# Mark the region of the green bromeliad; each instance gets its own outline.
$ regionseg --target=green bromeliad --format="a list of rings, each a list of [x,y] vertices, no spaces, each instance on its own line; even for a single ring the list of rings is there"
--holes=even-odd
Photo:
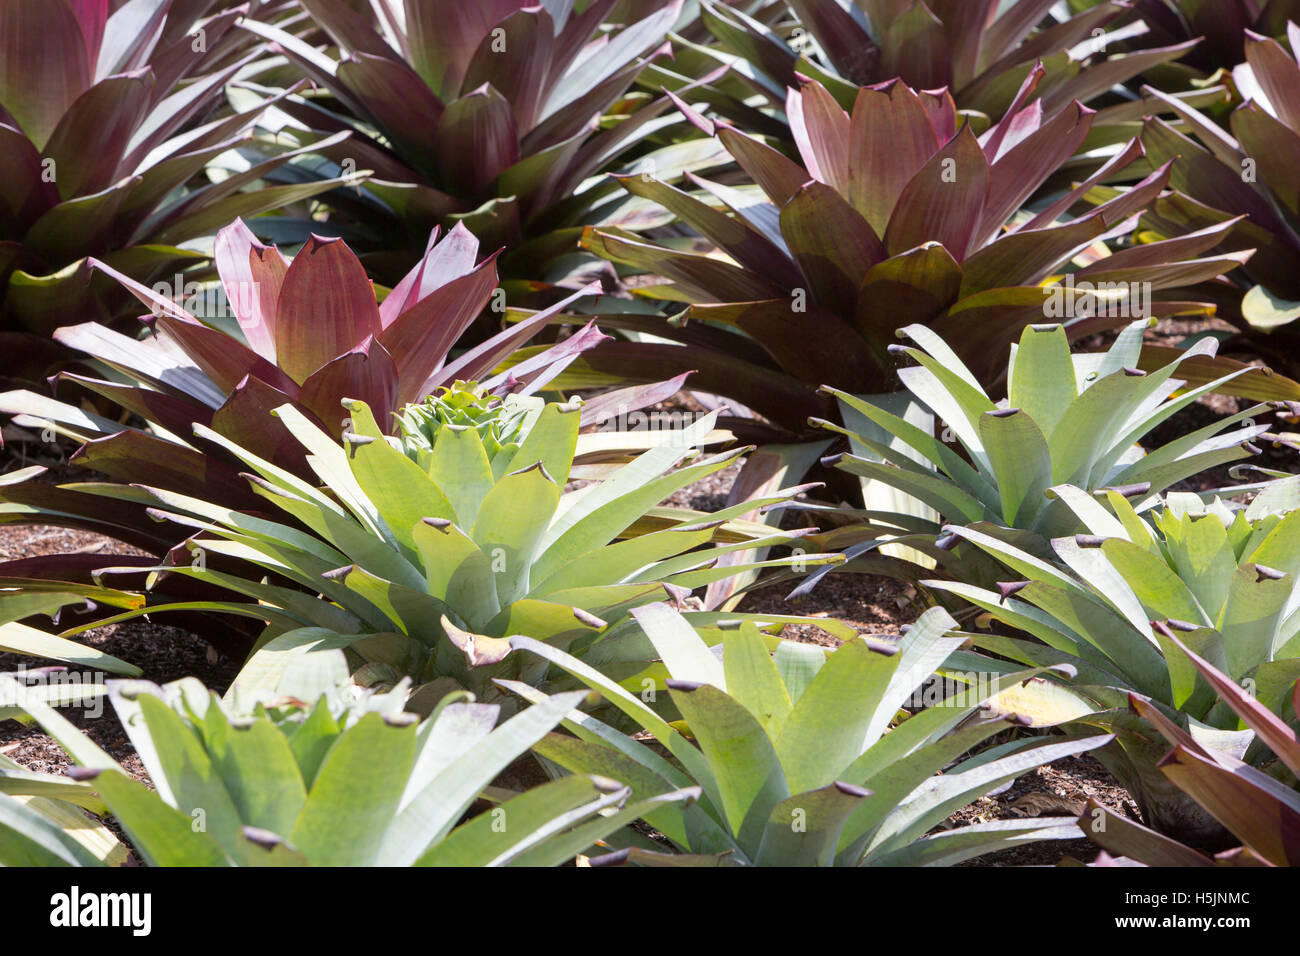
[[[601,695],[658,745],[625,734],[587,714],[572,710],[563,722],[570,735],[551,733],[536,746],[538,753],[574,773],[607,773],[627,782],[639,800],[695,785],[703,792],[698,804],[657,807],[644,820],[665,836],[678,854],[642,841],[592,863],[630,862],[643,865],[886,866],[947,865],[1020,843],[1077,836],[1072,819],[994,821],[931,833],[951,813],[1043,763],[1106,744],[1111,737],[1083,734],[1064,738],[1020,737],[965,755],[1002,731],[1025,725],[1051,726],[1052,719],[1034,721],[1017,714],[1017,687],[1042,673],[1042,667],[985,679],[972,673],[891,728],[903,707],[930,701],[917,689],[929,685],[966,638],[950,634],[955,622],[940,608],[928,610],[896,643],[857,636],[830,652],[818,646],[765,638],[752,624],[739,622],[723,630],[715,646],[669,605],[653,604],[632,613],[664,663],[659,673],[630,691],[560,649],[526,637],[512,638],[511,649],[552,663]],[[554,699],[520,682],[506,681],[505,686],[538,705]]]
[[[426,702],[454,684],[489,692],[489,676],[520,676],[518,657],[501,664],[511,635],[524,634],[579,653],[592,652],[609,666],[637,668],[651,650],[626,619],[628,608],[667,597],[683,602],[692,590],[743,572],[769,567],[813,567],[842,560],[841,555],[796,553],[786,557],[729,563],[729,555],[798,542],[807,531],[781,532],[738,516],[788,500],[802,488],[785,489],[712,514],[658,507],[673,492],[738,460],[747,448],[702,455],[717,416],[710,413],[685,429],[660,433],[658,444],[595,478],[569,483],[582,414],[582,403],[556,404],[508,395],[500,409],[488,395],[465,401],[473,389],[456,388],[398,419],[401,436],[386,436],[363,401],[344,401],[350,419],[342,446],[290,404],[276,409],[282,423],[304,447],[316,480],[311,483],[254,455],[212,430],[198,425],[196,435],[221,446],[247,466],[252,488],[279,519],[238,511],[166,489],[143,487],[155,517],[197,530],[186,543],[194,557],[159,569],[218,586],[250,601],[185,602],[148,608],[152,612],[201,608],[269,622],[240,680],[274,688],[282,660],[318,649],[348,647],[362,683],[391,684],[404,675],[437,684],[418,692]],[[689,616],[708,630],[730,614],[698,609]],[[766,614],[751,617],[772,628],[800,618]],[[823,620],[820,625],[849,637],[852,630]],[[545,667],[521,672],[529,680],[541,680]],[[450,419],[429,430],[440,408]]]
[[[490,787],[494,778],[558,722],[583,694],[567,693],[497,725],[499,707],[448,696],[426,720],[403,711],[406,684],[383,694],[359,693],[349,684],[342,652],[336,651],[326,667],[306,667],[289,676],[302,699],[287,696],[250,711],[223,702],[192,677],[160,687],[143,681],[109,681],[106,693],[153,783],[147,788],[60,714],[6,675],[0,675],[0,694],[16,694],[25,712],[62,745],[76,765],[68,775],[27,771],[0,755],[0,866],[123,866],[130,849],[86,813],[115,817],[143,862],[151,866],[551,866],[561,864],[654,807],[696,798],[689,789],[629,804],[632,789],[608,778],[575,775],[519,793]],[[496,806],[464,823],[461,818],[484,791]]]
[[[1002,624],[1035,638],[980,632],[970,637],[978,649],[1023,665],[1069,664],[1077,673],[1072,691],[1081,703],[1080,719],[1116,732],[1116,746],[1097,754],[1134,796],[1148,824],[1165,833],[1209,840],[1221,829],[1156,769],[1168,745],[1126,710],[1130,693],[1149,698],[1150,708],[1197,741],[1199,747],[1257,766],[1269,765],[1285,779],[1290,772],[1266,752],[1265,741],[1239,723],[1238,716],[1188,650],[1251,691],[1261,708],[1277,715],[1300,675],[1300,533],[1300,477],[1274,484],[1245,509],[1183,493],[1168,495],[1163,508],[1144,517],[1117,491],[1106,492],[1103,503],[1071,485],[1053,491],[1078,517],[1088,533],[1053,538],[1050,562],[971,527],[950,529],[1022,578],[998,583],[997,591],[952,581],[928,581],[927,585],[971,602]]]

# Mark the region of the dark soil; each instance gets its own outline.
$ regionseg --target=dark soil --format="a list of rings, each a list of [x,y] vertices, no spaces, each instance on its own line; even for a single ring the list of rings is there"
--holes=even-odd
[[[1062,759],[1022,775],[1003,793],[982,797],[953,815],[947,825],[955,826],[1026,817],[1076,817],[1083,812],[1087,799],[1094,798],[1109,809],[1138,820],[1137,808],[1127,793],[1100,763],[1087,754]],[[1100,849],[1084,836],[1077,840],[1042,841],[988,854],[958,865],[969,867],[1054,866],[1067,856],[1081,862],[1092,862]]]

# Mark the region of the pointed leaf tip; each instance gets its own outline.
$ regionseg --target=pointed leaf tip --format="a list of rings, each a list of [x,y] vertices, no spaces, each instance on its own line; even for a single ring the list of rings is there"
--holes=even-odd
[[[1256,563],[1255,568],[1257,575],[1256,583],[1260,583],[1266,580],[1282,580],[1287,576],[1283,571],[1262,565]]]
[[[997,582],[996,585],[1000,595],[1000,603],[1005,603],[1006,599],[1028,586],[1031,582],[1027,580],[1022,581],[1010,582]]]
[[[242,835],[251,843],[265,850],[270,851],[281,845],[285,842],[281,836],[269,830],[245,824],[241,829]]]
[[[575,618],[580,622],[587,626],[597,630],[603,629],[608,626],[608,622],[578,607],[572,609]]]
[[[594,868],[603,867],[621,866],[626,864],[631,852],[630,848],[625,848],[620,850],[598,856],[590,857],[588,861],[590,866]]]
[[[1152,620],[1148,624],[1153,630],[1167,638],[1173,638],[1173,632],[1164,621]]]
[[[668,679],[665,684],[669,689],[688,693],[693,692],[705,685],[701,682],[685,681],[672,679]]]
[[[1145,495],[1150,492],[1151,486],[1150,482],[1142,482],[1133,484],[1113,486],[1102,490],[1114,492],[1125,498],[1130,498]]]
[[[872,795],[873,791],[860,786],[836,780],[833,785],[840,792],[848,796],[860,798],[864,798]]]
[[[595,774],[589,775],[593,785],[599,790],[606,793],[614,793],[618,792],[624,788],[624,784],[611,778]]]
[[[879,640],[867,634],[859,634],[859,637],[863,642],[872,652],[880,654],[884,656],[894,656],[899,652],[899,648],[894,644]]]

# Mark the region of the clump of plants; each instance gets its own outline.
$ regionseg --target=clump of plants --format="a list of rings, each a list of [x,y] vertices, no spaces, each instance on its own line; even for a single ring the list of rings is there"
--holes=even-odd
[[[141,681],[109,681],[107,695],[148,772],[151,787],[146,787],[57,712],[0,675],[0,688],[16,689],[25,711],[62,745],[76,765],[68,776],[29,772],[0,763],[0,862],[7,866],[122,866],[129,849],[85,814],[112,815],[130,839],[130,848],[149,866],[550,866],[562,864],[654,805],[694,798],[690,791],[628,806],[629,788],[609,779],[575,775],[516,795],[493,791],[495,807],[463,822],[461,818],[502,769],[554,725],[584,695],[562,694],[497,726],[498,707],[449,697],[425,720],[403,711],[404,687],[385,694],[350,694],[340,651],[335,669],[300,671],[295,687],[307,700],[283,696],[247,713],[229,707],[195,680],[186,679],[161,687]]]
[[[455,389],[398,419],[402,437],[387,436],[364,401],[346,400],[349,428],[340,444],[293,405],[282,405],[275,414],[306,451],[315,481],[302,479],[199,424],[197,437],[221,446],[248,468],[250,487],[264,504],[259,515],[141,483],[152,516],[192,530],[186,557],[161,570],[224,589],[239,599],[150,605],[148,611],[203,609],[268,622],[246,674],[264,680],[263,664],[316,646],[349,647],[367,684],[392,684],[407,674],[439,695],[448,680],[485,694],[492,676],[519,675],[517,657],[500,666],[512,635],[521,634],[616,661],[644,660],[644,642],[618,628],[630,608],[669,596],[682,601],[695,589],[761,567],[810,567],[843,559],[838,554],[806,554],[738,563],[719,560],[729,554],[798,541],[806,532],[784,532],[736,519],[747,511],[788,500],[802,489],[786,489],[705,516],[658,506],[671,493],[738,460],[748,449],[701,454],[717,415],[705,416],[588,485],[565,487],[579,439],[582,403],[533,403],[509,436],[502,433],[497,398],[471,389]],[[477,420],[484,430],[451,421],[426,428],[438,410],[462,421]],[[692,611],[703,626],[716,627],[723,614]],[[776,628],[797,616],[754,616]],[[545,670],[527,669],[533,681]],[[135,609],[109,621],[141,614]]]
[[[1105,492],[1103,502],[1068,485],[1056,489],[1057,497],[1071,507],[1086,527],[1086,533],[1052,539],[1052,561],[1043,560],[1009,543],[970,527],[951,527],[952,533],[980,548],[1020,576],[998,584],[995,591],[953,581],[928,581],[927,585],[970,601],[995,620],[1035,639],[995,632],[971,637],[976,647],[1022,665],[1069,664],[1075,671],[1074,689],[1098,712],[1082,719],[1115,732],[1115,746],[1097,754],[1134,797],[1147,824],[1164,833],[1195,840],[1213,840],[1220,828],[1158,771],[1167,744],[1149,725],[1127,714],[1128,694],[1140,694],[1170,723],[1196,740],[1199,747],[1254,766],[1272,763],[1265,740],[1240,727],[1238,714],[1192,657],[1193,653],[1253,692],[1261,708],[1277,714],[1300,675],[1300,622],[1293,613],[1300,595],[1294,584],[1300,571],[1300,514],[1295,478],[1258,496],[1249,508],[1231,509],[1218,499],[1207,505],[1196,495],[1174,494],[1145,518],[1118,492]]]
[[[1213,856],[1146,828],[1090,801],[1078,824],[1105,851],[1093,865],[1132,865],[1196,867],[1219,865],[1262,866],[1300,866],[1300,795],[1296,789],[1296,775],[1300,773],[1300,742],[1293,725],[1246,692],[1234,680],[1183,645],[1187,657],[1221,697],[1222,704],[1231,709],[1275,755],[1274,761],[1259,768],[1203,743],[1171,721],[1149,702],[1134,694],[1129,702],[1133,710],[1148,721],[1173,748],[1157,765],[1168,780],[1193,799],[1241,844],[1218,850]],[[1300,720],[1300,684],[1296,685],[1290,702],[1291,720]]]
[[[553,733],[537,744],[537,753],[573,772],[612,774],[632,785],[638,799],[667,794],[689,785],[701,789],[701,800],[688,806],[665,806],[644,817],[677,852],[643,842],[592,862],[648,865],[887,866],[949,865],[1021,842],[1072,837],[1077,831],[1060,819],[1000,821],[929,832],[952,813],[1036,765],[1106,744],[1108,735],[1018,739],[984,748],[977,756],[963,756],[1004,730],[1033,722],[999,705],[999,693],[1044,672],[1038,667],[959,689],[894,726],[899,710],[964,641],[948,635],[955,623],[942,609],[932,608],[894,644],[857,636],[830,652],[813,645],[769,641],[751,624],[738,623],[721,631],[720,654],[669,605],[651,603],[632,612],[664,663],[658,679],[645,678],[636,695],[558,648],[521,636],[510,639],[511,650],[549,661],[601,695],[668,754],[582,713],[569,713],[563,724],[572,736]],[[502,682],[529,701],[548,701],[547,695],[518,682]],[[659,691],[668,695],[662,706],[654,706]]]
[[[897,511],[838,509],[837,515],[857,521],[820,540],[825,547],[841,544],[850,560],[843,569],[913,575],[916,569],[897,566],[897,548],[907,546],[917,562],[949,571],[960,580],[990,585],[995,569],[941,526],[967,525],[1041,555],[1048,539],[1083,529],[1082,520],[1058,489],[1066,484],[1087,494],[1118,488],[1142,510],[1152,507],[1163,490],[1212,467],[1256,455],[1272,426],[1262,418],[1275,407],[1258,403],[1155,448],[1141,445],[1156,428],[1206,394],[1241,375],[1244,369],[1191,389],[1179,373],[1184,362],[1215,353],[1213,338],[1177,353],[1171,363],[1147,373],[1137,367],[1148,320],[1130,322],[1105,352],[1072,353],[1062,325],[1031,325],[1022,332],[1006,368],[1007,398],[994,402],[973,373],[943,339],[925,326],[908,326],[899,333],[917,344],[890,347],[916,363],[896,373],[915,403],[906,418],[839,389],[824,389],[836,398],[844,425],[817,419],[821,427],[848,437],[849,451],[825,460],[861,480],[866,499],[894,503]],[[828,568],[805,580],[797,593],[808,593]],[[877,489],[893,491],[892,500]]]
[[[671,211],[707,244],[703,249],[674,237],[657,240],[627,229],[589,228],[583,245],[634,273],[658,277],[660,284],[638,283],[637,294],[690,305],[686,312],[659,324],[654,335],[672,342],[606,342],[580,365],[612,377],[656,376],[697,368],[696,386],[728,396],[766,417],[784,441],[808,436],[808,417],[831,417],[819,385],[873,397],[894,390],[894,363],[889,351],[896,329],[917,324],[932,329],[986,385],[995,382],[1005,369],[1007,351],[1026,325],[1043,321],[1052,298],[1048,283],[1069,273],[1078,281],[1150,289],[1143,314],[1165,316],[1203,308],[1160,298],[1161,290],[1215,278],[1248,258],[1243,252],[1197,258],[1220,242],[1232,224],[1112,250],[1103,244],[1130,236],[1137,215],[1156,200],[1169,183],[1169,164],[1156,164],[1137,184],[1078,214],[1073,212],[1094,187],[1140,161],[1143,152],[1136,140],[1117,150],[1099,171],[1040,210],[1024,208],[1041,184],[1080,147],[1092,124],[1093,111],[1069,102],[1050,115],[1033,96],[1044,71],[1030,69],[1012,104],[988,130],[978,135],[946,89],[917,91],[898,79],[859,90],[848,112],[816,81],[789,90],[785,104],[801,163],[736,127],[699,117],[699,122],[725,146],[756,190],[689,177],[690,193],[649,176],[621,176],[622,187]],[[1074,339],[1127,324],[1133,314],[1115,305],[1069,322],[1068,335]],[[891,148],[881,149],[877,131],[890,129]],[[1072,260],[1091,248],[1088,265],[1076,268]]]

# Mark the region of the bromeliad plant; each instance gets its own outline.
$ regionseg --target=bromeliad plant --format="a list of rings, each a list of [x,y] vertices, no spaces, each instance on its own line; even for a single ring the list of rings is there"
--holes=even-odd
[[[1136,140],[1121,150],[1093,176],[1036,213],[1021,208],[1051,173],[1078,149],[1092,124],[1093,112],[1076,103],[1047,116],[1032,95],[1045,72],[1032,70],[1003,117],[979,137],[960,117],[947,90],[918,92],[898,81],[861,89],[850,114],[816,81],[790,91],[786,108],[804,166],[738,130],[697,117],[721,142],[762,191],[744,191],[697,179],[698,197],[643,176],[622,177],[625,189],[663,204],[718,249],[718,254],[689,251],[621,230],[587,230],[583,243],[606,258],[666,279],[671,285],[637,291],[691,304],[684,320],[632,326],[674,342],[609,342],[578,364],[603,374],[636,378],[683,367],[698,369],[694,386],[736,399],[777,425],[784,441],[807,434],[807,419],[834,411],[815,391],[823,383],[854,394],[880,394],[892,389],[894,367],[888,347],[900,325],[930,326],[985,383],[1002,373],[1008,348],[1026,324],[1042,321],[1063,298],[1045,286],[1070,271],[1075,281],[1141,290],[1125,310],[1119,304],[1088,316],[1064,311],[1072,338],[1121,325],[1134,313],[1163,316],[1201,307],[1151,300],[1154,291],[1220,275],[1248,257],[1243,253],[1192,259],[1222,240],[1231,223],[1161,242],[1132,245],[1107,256],[1099,243],[1131,234],[1137,215],[1159,196],[1170,175],[1167,165],[1082,216],[1067,214],[1096,184],[1129,166],[1143,155]],[[1095,261],[1076,270],[1072,262],[1089,248]],[[601,320],[616,329],[623,316]]]
[[[1112,95],[1116,88],[1145,73],[1184,56],[1196,46],[1195,33],[1126,56],[1108,29],[1123,19],[1130,5],[1121,1],[1093,4],[1089,10],[1060,12],[1061,6],[1044,0],[857,0],[849,5],[811,0],[778,0],[762,3],[750,12],[704,0],[700,17],[726,53],[744,58],[744,68],[736,73],[749,79],[755,92],[772,98],[779,108],[786,88],[799,85],[800,77],[820,80],[845,109],[851,108],[859,88],[897,78],[915,89],[949,88],[958,108],[988,118],[1001,115],[1011,104],[1024,77],[1040,62],[1045,72],[1040,89],[1047,112],[1078,102],[1111,101],[1097,118],[1095,145],[1118,142],[1104,127],[1135,119],[1131,101]],[[1223,91],[1220,86],[1215,92],[1190,91],[1196,102],[1208,102]],[[698,54],[708,57],[713,48],[701,48]]]
[[[1204,74],[1240,63],[1244,57],[1243,40],[1247,30],[1266,36],[1279,36],[1285,33],[1288,20],[1295,17],[1298,9],[1295,0],[1161,0],[1139,0],[1119,20],[1120,25],[1128,27],[1130,21],[1140,21],[1145,30],[1123,29],[1117,49],[1121,51],[1137,50],[1200,39],[1199,43],[1183,57],[1178,66],[1185,68],[1194,66]],[[1111,6],[1104,0],[1069,0],[1070,9],[1081,12],[1099,6]]]
[[[313,236],[290,262],[275,246],[263,246],[240,219],[217,235],[216,256],[221,282],[238,330],[220,316],[196,316],[174,301],[97,261],[92,265],[116,278],[154,312],[150,321],[160,340],[152,354],[134,362],[120,352],[125,343],[88,324],[58,330],[57,339],[136,379],[135,404],[142,405],[141,390],[171,386],[191,406],[182,417],[191,422],[237,419],[245,423],[238,438],[259,454],[274,457],[276,438],[258,435],[266,411],[290,400],[337,436],[344,430],[339,402],[347,397],[366,401],[390,433],[397,410],[458,379],[485,380],[504,358],[529,339],[554,313],[586,292],[582,289],[555,308],[535,314],[453,359],[452,352],[465,331],[491,303],[498,285],[494,255],[478,261],[479,241],[460,223],[443,237],[435,227],[418,264],[380,301],[359,260],[344,241]],[[555,361],[566,361],[600,336],[590,325],[585,332],[512,373],[519,385],[545,384]],[[121,402],[116,384],[71,375],[66,378]],[[155,368],[159,351],[180,349],[186,360],[177,370]]]
[[[1290,479],[1259,494],[1249,508],[1232,511],[1217,498],[1208,504],[1188,492],[1168,495],[1164,507],[1145,520],[1119,492],[1105,492],[1109,509],[1076,487],[1060,486],[1054,493],[1076,514],[1088,533],[1053,539],[1054,563],[973,528],[950,527],[952,533],[982,549],[1025,579],[999,584],[997,592],[953,581],[928,581],[927,585],[970,601],[998,621],[1038,639],[985,633],[971,638],[977,647],[1023,665],[1069,663],[1077,672],[1075,691],[1100,711],[1082,720],[1115,731],[1116,745],[1097,754],[1134,797],[1147,824],[1166,834],[1204,840],[1220,829],[1157,770],[1164,743],[1125,711],[1127,694],[1138,693],[1203,747],[1255,765],[1268,761],[1261,738],[1239,727],[1237,715],[1215,692],[1219,685],[1198,673],[1188,648],[1237,682],[1250,685],[1261,707],[1276,713],[1300,674],[1300,590],[1294,586],[1300,567],[1300,479]]]
[[[464,221],[485,243],[509,246],[507,277],[540,280],[552,259],[571,252],[582,225],[606,220],[622,202],[615,187],[593,178],[609,168],[626,168],[634,159],[669,174],[716,158],[718,149],[706,141],[675,143],[666,128],[682,124],[669,99],[629,92],[644,65],[668,52],[667,36],[681,12],[682,0],[638,3],[619,26],[604,23],[616,5],[610,0],[588,4],[578,13],[572,0],[542,5],[516,0],[464,4],[433,0],[380,0],[363,16],[339,0],[303,0],[303,5],[338,48],[322,50],[277,27],[251,21],[245,27],[273,43],[330,96],[292,97],[280,107],[298,122],[302,139],[349,130],[353,139],[322,152],[374,173],[364,189],[371,201],[351,204],[334,217],[355,226],[372,245],[396,258],[436,225]]]
[[[840,555],[806,554],[734,565],[720,560],[732,552],[796,542],[802,534],[731,520],[741,513],[787,500],[802,489],[793,488],[709,515],[656,507],[675,491],[736,461],[746,448],[700,458],[699,445],[709,438],[716,415],[708,415],[590,484],[565,490],[579,436],[581,403],[535,405],[517,434],[484,439],[477,428],[454,423],[440,426],[429,449],[424,432],[389,440],[364,402],[347,400],[350,427],[342,447],[291,404],[275,412],[306,451],[316,481],[304,481],[200,424],[195,434],[226,449],[249,469],[252,488],[275,520],[157,487],[138,486],[155,503],[150,514],[200,531],[185,543],[193,553],[164,570],[242,595],[251,603],[211,602],[176,607],[228,612],[269,623],[248,669],[254,675],[308,646],[351,647],[368,680],[391,683],[406,674],[422,683],[448,677],[479,693],[491,689],[489,677],[520,674],[517,657],[498,667],[514,634],[526,634],[562,647],[594,645],[607,660],[643,653],[635,639],[625,641],[617,626],[630,607],[670,595],[682,600],[693,588],[761,567],[806,567],[841,560]],[[207,567],[208,557],[238,564],[232,571]],[[804,619],[767,615],[760,619],[774,626]],[[702,624],[714,625],[723,614],[698,612]],[[265,583],[264,572],[298,587]]]
[[[917,344],[890,346],[919,364],[898,370],[899,378],[926,413],[909,420],[834,388],[844,426],[818,420],[823,428],[849,436],[850,451],[827,460],[865,483],[883,485],[924,506],[908,516],[836,510],[861,520],[818,540],[823,547],[842,546],[851,560],[843,569],[878,573],[890,564],[874,554],[887,539],[916,549],[968,582],[991,585],[994,568],[971,561],[970,547],[948,550],[957,541],[942,534],[943,524],[969,524],[1037,553],[1049,538],[1083,530],[1073,504],[1055,493],[1058,486],[1071,484],[1086,493],[1117,486],[1138,500],[1140,508],[1151,507],[1166,488],[1211,467],[1246,457],[1259,450],[1249,443],[1268,433],[1270,425],[1256,423],[1272,406],[1257,404],[1160,446],[1144,450],[1139,443],[1158,426],[1201,396],[1236,378],[1240,370],[1196,388],[1186,388],[1180,365],[1197,357],[1213,357],[1216,342],[1208,337],[1148,374],[1137,369],[1147,320],[1138,320],[1123,330],[1106,352],[1072,354],[1062,325],[1036,325],[1025,328],[1007,366],[1008,398],[995,403],[955,352],[933,331],[919,324],[899,331]],[[797,593],[809,591],[822,571],[806,580]]]
[[[1294,728],[1240,687],[1229,676],[1180,644],[1192,663],[1238,717],[1275,755],[1272,763],[1257,767],[1206,745],[1169,720],[1148,701],[1131,694],[1130,707],[1154,726],[1174,749],[1159,764],[1162,773],[1225,827],[1241,845],[1217,852],[1212,859],[1200,851],[1116,815],[1091,802],[1078,823],[1091,839],[1120,860],[1104,855],[1093,865],[1129,865],[1134,861],[1153,866],[1243,865],[1248,866],[1300,866],[1300,796],[1295,787],[1300,768],[1300,742]],[[1293,715],[1300,721],[1300,683],[1289,701]]]
[[[123,272],[143,282],[206,258],[180,243],[203,236],[232,217],[274,209],[332,188],[338,181],[316,181],[244,191],[296,155],[282,151],[247,169],[194,187],[190,184],[209,162],[247,142],[262,108],[212,118],[227,83],[260,52],[245,32],[231,29],[246,8],[218,9],[214,2],[110,4],[109,0],[7,0],[0,13],[0,151],[6,173],[0,185],[0,326],[6,334],[19,329],[46,335],[73,314],[104,321],[124,318],[128,298],[109,282],[92,282],[86,258],[98,255]],[[6,344],[6,371],[24,372],[13,344]],[[25,338],[23,348],[48,361],[47,349]]]
[[[307,700],[288,697],[270,701],[251,714],[230,709],[192,677],[161,687],[138,681],[110,681],[108,697],[149,774],[152,790],[130,778],[122,767],[58,713],[4,676],[0,686],[20,695],[28,714],[61,743],[77,766],[66,776],[26,771],[6,760],[0,767],[0,864],[11,866],[123,866],[128,849],[83,813],[113,814],[143,862],[151,866],[558,866],[659,804],[693,799],[690,791],[627,805],[631,789],[607,778],[573,776],[516,795],[491,788],[492,779],[548,731],[582,695],[560,695],[547,705],[529,709],[497,727],[498,707],[448,698],[426,720],[402,711],[404,688],[349,701],[337,686],[323,690],[308,672],[296,684]],[[462,823],[460,818],[485,792],[498,807]]]
[[[1210,207],[1250,217],[1237,225],[1231,239],[1257,248],[1255,255],[1243,268],[1230,295],[1220,297],[1219,313],[1239,329],[1237,340],[1290,374],[1300,366],[1294,357],[1300,344],[1300,244],[1300,192],[1296,190],[1294,170],[1300,158],[1300,63],[1300,28],[1287,24],[1291,53],[1275,40],[1247,32],[1244,47],[1245,62],[1236,67],[1232,76],[1244,102],[1230,114],[1230,134],[1210,117],[1191,106],[1174,102],[1158,91],[1146,89],[1155,102],[1170,106],[1195,139],[1157,118],[1148,119],[1141,138],[1153,162],[1173,161],[1171,182],[1181,192]],[[1190,210],[1208,222],[1208,210]]]
[[[58,381],[94,392],[142,420],[140,427],[26,389],[0,394],[0,410],[16,415],[15,424],[82,443],[71,462],[101,472],[112,482],[55,486],[34,481],[38,468],[6,476],[0,491],[0,520],[61,524],[106,534],[160,558],[179,542],[172,529],[149,519],[140,495],[128,486],[142,483],[202,499],[211,506],[240,511],[265,507],[239,475],[240,464],[221,444],[193,433],[196,424],[297,475],[311,475],[300,444],[270,416],[271,410],[287,402],[335,437],[346,428],[343,398],[367,401],[385,432],[394,430],[396,410],[461,377],[476,378],[501,391],[527,392],[545,386],[553,374],[602,335],[592,325],[493,379],[494,368],[546,323],[554,310],[538,313],[456,356],[452,352],[463,332],[492,301],[497,282],[492,258],[478,262],[478,241],[461,225],[440,239],[435,231],[423,258],[380,303],[359,261],[342,241],[313,238],[290,262],[273,246],[263,246],[239,219],[218,234],[215,259],[232,315],[196,314],[102,262],[93,265],[117,278],[153,311],[154,335],[140,342],[94,322],[67,327],[56,333],[58,340],[85,353],[98,374],[61,373]],[[0,581],[16,578],[90,584],[84,555],[54,556],[0,569]]]
[[[948,635],[955,622],[941,609],[929,609],[893,646],[857,635],[834,650],[786,641],[770,643],[749,623],[724,629],[716,649],[669,605],[653,603],[632,612],[663,661],[657,680],[613,681],[562,650],[527,637],[512,638],[512,649],[550,662],[603,696],[670,755],[575,710],[563,722],[573,736],[552,733],[536,745],[537,753],[576,774],[617,773],[641,800],[695,786],[704,794],[697,804],[658,808],[644,817],[680,854],[668,854],[654,844],[638,844],[593,863],[631,862],[648,865],[945,865],[1028,841],[1078,836],[1073,822],[1052,819],[997,821],[926,835],[953,812],[1040,764],[1107,743],[1109,736],[1016,739],[963,759],[972,748],[1025,721],[1001,710],[1000,697],[1041,672],[1033,669],[960,690],[889,728],[901,709],[965,639]],[[646,702],[651,687],[666,691],[681,721]],[[553,698],[518,681],[501,683],[531,702],[549,703]],[[994,719],[974,719],[986,702]]]
[[[0,395],[0,407],[36,432],[62,435],[83,443],[71,460],[106,474],[109,482],[78,482],[57,486],[36,481],[42,469],[33,467],[5,476],[0,486],[0,521],[64,525],[106,534],[148,554],[109,561],[91,554],[46,555],[0,565],[0,586],[79,594],[95,604],[97,617],[138,608],[149,570],[182,540],[173,527],[150,519],[147,509],[155,501],[131,486],[142,483],[185,494],[232,512],[263,510],[264,504],[239,474],[240,462],[220,445],[192,432],[197,423],[294,473],[312,475],[300,446],[269,414],[281,402],[295,402],[307,417],[338,435],[346,427],[343,397],[369,398],[389,431],[398,405],[460,375],[484,376],[547,321],[549,311],[525,320],[453,358],[457,338],[491,300],[497,282],[491,259],[477,263],[478,242],[463,226],[431,241],[421,262],[378,304],[370,282],[352,252],[339,241],[314,240],[290,262],[237,221],[218,236],[216,259],[233,317],[191,312],[101,263],[153,310],[154,336],[139,342],[94,322],[59,330],[61,340],[92,355],[99,374],[62,373],[61,379],[112,401],[143,421],[143,426],[125,425],[86,408],[26,390]],[[578,352],[601,337],[593,325],[485,383],[500,393],[539,389]],[[203,634],[231,654],[246,654],[252,635],[200,611],[185,611],[177,622]],[[207,584],[172,576],[149,599],[164,604],[229,600],[233,595]],[[632,406],[659,400],[670,381],[622,396]],[[137,569],[103,586],[94,573],[109,563]],[[80,650],[65,647],[61,659]]]

